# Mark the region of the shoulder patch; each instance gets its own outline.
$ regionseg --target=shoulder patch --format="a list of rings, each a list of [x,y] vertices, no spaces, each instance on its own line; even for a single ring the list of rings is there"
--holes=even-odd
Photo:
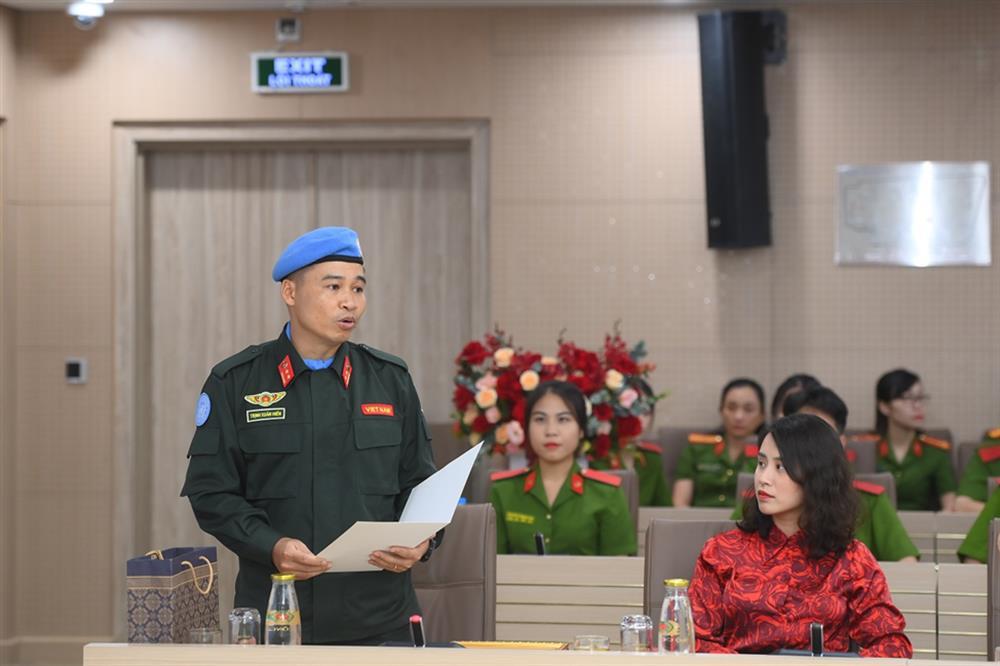
[[[882,494],[886,491],[884,487],[874,483],[858,480],[854,480],[853,483],[854,488],[860,491],[877,496]]]
[[[985,434],[985,438],[988,439],[1000,440],[1000,428],[994,428],[996,429],[988,430]]]
[[[652,453],[662,454],[663,450],[661,446],[655,443],[651,442],[644,441],[640,441],[636,446],[640,450]]]
[[[588,479],[616,487],[621,486],[622,481],[620,477],[591,469],[581,471],[582,476]]]
[[[755,444],[745,444],[743,453],[746,458],[756,458],[759,451],[759,447]]]
[[[849,437],[849,441],[854,442],[876,442],[880,440],[880,434],[873,432],[868,433],[861,433],[853,435]]]
[[[212,373],[218,377],[221,378],[235,368],[245,364],[253,360],[263,352],[263,346],[259,345],[251,345],[240,352],[222,361],[213,367]]]
[[[374,357],[402,368],[403,369],[408,371],[408,367],[404,360],[398,357],[383,351],[376,349],[364,344],[360,344],[356,346]]]
[[[926,444],[944,451],[948,451],[952,448],[950,442],[924,434],[920,436],[919,440]]]
[[[530,467],[525,467],[520,469],[508,470],[502,470],[494,472],[490,475],[491,481],[495,482],[500,480],[522,476],[530,471]]]
[[[722,435],[703,433],[690,433],[688,436],[688,442],[692,444],[716,444],[723,441]]]
[[[1000,444],[996,445],[990,446],[983,446],[978,449],[978,455],[985,463],[989,463],[1000,460]]]

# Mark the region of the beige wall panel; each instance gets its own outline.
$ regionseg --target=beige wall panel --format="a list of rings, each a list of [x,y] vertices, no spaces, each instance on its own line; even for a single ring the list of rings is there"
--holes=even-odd
[[[492,93],[490,69],[490,11],[399,11],[395,12],[313,12],[303,16],[303,39],[301,49],[345,50],[350,54],[350,91],[344,94],[308,95],[302,98],[302,115],[306,118],[474,118],[490,116]]]
[[[21,347],[60,346],[75,350],[87,348],[109,349],[112,323],[111,310],[111,243],[109,226],[110,208],[106,205],[12,206],[9,224],[16,225],[17,253],[22,260],[17,263],[14,286],[18,291],[16,322],[16,346]]]
[[[21,571],[44,572],[44,575],[21,575],[15,601],[17,611],[14,628],[19,636],[100,636],[109,634],[111,601],[109,593],[111,575],[123,575],[120,571],[111,572],[111,548],[108,518],[111,513],[111,494],[105,489],[91,493],[67,492],[58,493],[25,492],[23,506],[31,508],[27,520],[19,521],[17,537],[17,556]]]
[[[16,54],[16,26],[17,20],[16,15],[13,11],[6,8],[0,8],[0,118],[9,118],[11,114],[11,108],[13,100],[13,94]]]

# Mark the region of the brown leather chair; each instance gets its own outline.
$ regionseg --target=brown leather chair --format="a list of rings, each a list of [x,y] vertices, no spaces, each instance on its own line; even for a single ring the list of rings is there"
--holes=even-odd
[[[853,464],[853,468],[856,473],[875,473],[877,457],[876,454],[876,442],[873,440],[856,439],[847,441],[845,449],[854,452],[855,460]]]
[[[605,472],[621,478],[622,480],[621,488],[626,499],[633,522],[633,529],[637,530],[638,526],[639,496],[639,483],[636,471],[620,469],[618,470],[605,470]]]
[[[453,425],[449,423],[428,423],[428,434],[431,439],[431,445],[436,465],[441,468],[469,449],[466,437],[459,438],[454,434]]]
[[[652,519],[647,529],[645,542],[644,583],[644,613],[653,618],[658,617],[664,594],[663,580],[670,578],[685,578],[690,580],[694,572],[696,561],[706,541],[717,534],[735,528],[735,523],[729,520],[701,521],[666,519]]]
[[[960,480],[965,468],[976,452],[981,443],[977,441],[960,442],[955,449],[955,458],[954,462],[956,474],[956,480]]]
[[[989,532],[988,566],[987,615],[987,658],[994,661],[997,651],[1000,646],[1000,518],[994,518],[991,522]]]
[[[883,487],[886,491],[887,497],[894,508],[897,506],[897,498],[894,478],[892,474],[888,472],[880,472],[882,473],[864,474],[855,474],[855,479]],[[741,472],[738,476],[737,485],[737,498],[741,499],[746,492],[752,491],[753,487],[753,474],[745,472]]]
[[[419,564],[412,569],[412,579],[425,621],[426,638],[428,642],[445,642],[459,640],[496,640],[496,521],[494,509],[490,503],[458,506],[453,519],[447,528],[444,541],[427,563]]]

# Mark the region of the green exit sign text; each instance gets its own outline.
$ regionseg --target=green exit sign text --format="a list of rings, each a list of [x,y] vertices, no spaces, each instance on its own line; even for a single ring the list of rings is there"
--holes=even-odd
[[[272,52],[251,54],[252,91],[260,93],[296,93],[341,92],[348,90],[348,54],[343,52],[292,53]]]

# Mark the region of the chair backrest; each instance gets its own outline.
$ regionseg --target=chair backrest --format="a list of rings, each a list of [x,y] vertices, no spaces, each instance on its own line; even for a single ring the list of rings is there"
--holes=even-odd
[[[671,487],[675,478],[675,472],[678,460],[682,452],[688,445],[688,435],[693,432],[711,432],[715,426],[706,428],[694,426],[690,427],[680,426],[665,426],[658,429],[656,439],[662,448],[661,462],[665,479]]]
[[[845,448],[849,451],[853,451],[855,458],[853,465],[854,473],[875,473],[877,457],[876,454],[876,444],[875,440],[858,439],[848,441]]]
[[[605,472],[618,477],[622,479],[621,489],[626,499],[633,522],[633,529],[637,529],[638,522],[639,500],[639,483],[637,475],[634,470],[619,469],[620,470],[605,470]]]
[[[489,503],[491,481],[490,477],[492,472],[505,468],[507,460],[505,456],[482,451],[475,461],[463,491],[463,496],[469,504]]]
[[[458,506],[453,519],[446,529],[445,539],[427,563],[417,565],[412,571],[412,579],[425,621],[426,638],[430,642],[446,642],[456,640],[496,640],[496,520],[493,506],[488,504]]]
[[[735,523],[730,520],[700,521],[653,519],[648,525],[645,542],[644,581],[644,613],[654,618],[658,616],[664,593],[663,580],[669,578],[685,578],[690,580],[694,572],[696,561],[706,541],[717,534],[735,528]]]
[[[428,433],[431,438],[431,445],[436,465],[440,468],[468,450],[468,441],[464,438],[456,437],[451,423],[429,423],[428,428]]]
[[[977,441],[960,442],[954,450],[955,454],[954,464],[956,472],[956,479],[960,479],[968,463],[975,454],[981,443]]]
[[[987,600],[987,658],[993,661],[1000,644],[1000,518],[994,518],[991,522],[989,532],[989,543],[987,569],[988,573]]]
[[[894,508],[897,504],[895,483],[893,475],[888,472],[866,474],[860,473],[854,475],[855,479],[878,485],[886,489],[887,497]],[[741,501],[747,491],[751,491],[753,487],[753,474],[745,472],[741,472],[738,476],[737,483],[737,501]]]

